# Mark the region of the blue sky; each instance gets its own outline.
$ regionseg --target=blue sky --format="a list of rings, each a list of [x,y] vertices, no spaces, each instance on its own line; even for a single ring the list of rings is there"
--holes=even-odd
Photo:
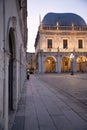
[[[61,13],[67,12],[74,13],[75,13],[81,16],[86,22],[87,24],[87,0],[27,0],[28,8],[28,44],[27,51],[29,52],[33,52],[35,51],[34,46],[36,35],[38,30],[39,22],[39,16],[41,16],[41,21],[45,15],[50,12]]]

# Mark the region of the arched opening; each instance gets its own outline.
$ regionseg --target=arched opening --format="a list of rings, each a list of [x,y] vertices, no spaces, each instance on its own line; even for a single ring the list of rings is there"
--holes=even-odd
[[[69,56],[64,56],[61,61],[61,71],[64,72],[70,72],[71,68],[71,61]]]
[[[45,72],[49,72],[47,73],[51,72],[49,73],[56,72],[56,63],[55,58],[51,57],[47,57],[45,61]]]
[[[8,105],[9,109],[8,107],[9,111],[9,112],[13,110],[13,75],[14,71],[13,73],[14,69],[13,68],[14,64],[13,66],[14,62],[14,49],[15,51],[14,45],[15,41],[13,29],[11,28],[9,32],[9,52],[10,56],[9,54],[9,60],[8,73],[8,102],[9,104]]]
[[[87,58],[84,56],[79,56],[76,60],[77,73],[78,72],[86,72],[87,70]]]

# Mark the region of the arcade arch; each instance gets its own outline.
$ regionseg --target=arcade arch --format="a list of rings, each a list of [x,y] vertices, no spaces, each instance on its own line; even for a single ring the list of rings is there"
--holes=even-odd
[[[70,56],[66,55],[62,57],[60,57],[60,60],[58,60],[53,56],[49,56],[45,58],[44,62],[44,66],[42,66],[44,71],[44,72],[48,73],[52,73],[59,72],[64,73],[71,72],[72,68],[72,62]],[[87,60],[86,56],[78,56],[80,57],[75,58],[77,57],[74,57],[73,62],[73,71],[76,72],[87,72]],[[60,65],[60,69],[59,71],[59,67]]]
[[[61,72],[70,72],[71,68],[71,60],[69,56],[64,56],[61,60]]]
[[[45,72],[49,72],[47,73],[51,72],[49,73],[56,72],[56,59],[55,58],[50,56],[51,57],[47,57],[45,60]]]
[[[77,56],[76,63],[77,72],[87,72],[87,58],[84,56],[79,56],[78,58]]]

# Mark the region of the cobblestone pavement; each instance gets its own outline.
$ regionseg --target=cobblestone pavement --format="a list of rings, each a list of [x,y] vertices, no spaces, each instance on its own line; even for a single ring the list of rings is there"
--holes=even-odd
[[[59,75],[55,74],[51,75],[47,74],[48,75],[30,75],[30,80],[26,81],[26,83],[23,90],[21,99],[20,99],[17,112],[15,118],[13,125],[12,130],[87,130],[87,103],[86,105],[87,97],[87,74],[82,75],[78,75],[78,74],[72,76],[67,74],[68,75],[61,74]],[[83,103],[83,99],[85,100]]]

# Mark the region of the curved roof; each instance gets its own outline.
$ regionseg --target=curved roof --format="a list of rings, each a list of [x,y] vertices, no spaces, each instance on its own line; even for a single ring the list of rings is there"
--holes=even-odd
[[[58,22],[60,26],[71,26],[73,24],[76,26],[85,26],[86,24],[86,23],[83,18],[76,14],[72,13],[49,13],[45,15],[42,21],[43,26],[44,25],[55,26]]]

